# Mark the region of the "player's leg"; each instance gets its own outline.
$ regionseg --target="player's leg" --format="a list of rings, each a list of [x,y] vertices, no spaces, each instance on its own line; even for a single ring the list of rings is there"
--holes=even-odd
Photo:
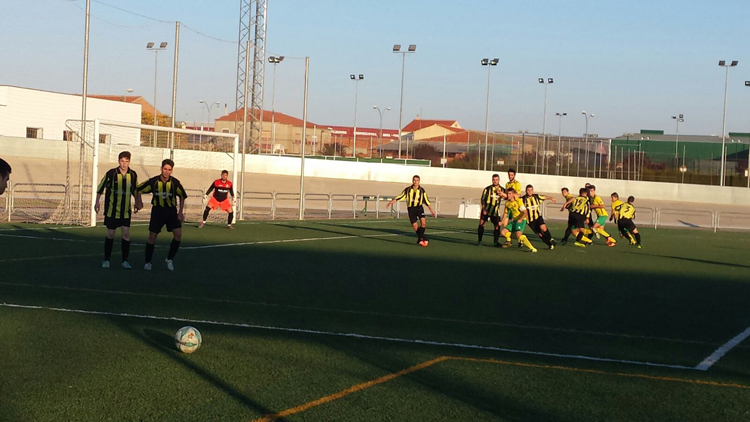
[[[229,229],[233,229],[234,228],[232,225],[233,220],[234,216],[233,211],[232,213],[231,208],[228,212],[227,226]]]
[[[107,227],[107,232],[105,237],[104,248],[104,257],[102,265],[102,268],[110,268],[110,259],[113,247],[116,226],[113,221],[109,221],[114,219],[107,217],[105,223]]]
[[[206,206],[203,213],[202,220],[199,224],[198,227],[201,228],[205,225],[209,214],[211,210],[212,209],[208,206]]]
[[[538,250],[532,245],[528,239],[523,233],[523,229],[525,228],[526,222],[515,223],[515,233],[517,238],[519,242],[525,246],[534,253]]]
[[[574,221],[573,217],[571,213],[569,213],[568,218],[567,226],[565,231],[564,236],[561,242],[564,246],[567,243],[568,239],[572,233],[572,229],[574,226]]]
[[[170,245],[168,255],[165,261],[168,270],[173,271],[174,269],[173,260],[179,248],[182,234],[181,226],[182,228],[181,222],[178,217],[176,209],[167,210],[168,214],[166,220],[166,225],[167,231],[173,232],[173,239]]]
[[[493,244],[496,246],[500,245],[499,244],[499,239],[501,231],[500,221],[500,217],[498,216],[493,216],[489,218],[493,225]]]
[[[484,227],[485,223],[489,216],[487,215],[480,215],[479,223],[477,231],[478,238],[477,245],[481,244],[484,232]]]
[[[128,262],[130,247],[130,235],[129,218],[127,225],[123,225],[121,228],[121,241],[122,263],[122,267],[126,269],[131,269],[132,267]]]
[[[145,250],[145,261],[144,270],[151,270],[152,266],[152,261],[155,245],[156,240],[158,236],[158,233],[150,231]]]
[[[158,235],[165,223],[163,210],[157,207],[153,207],[151,213],[149,225],[149,238],[148,238],[145,250],[145,261],[144,270],[152,270],[152,261],[155,245]]]
[[[510,239],[511,235],[511,231],[512,225],[510,223],[504,226],[503,227],[501,222],[501,227],[500,236],[505,237],[506,241],[502,246],[502,248],[508,248],[512,243]]]
[[[418,234],[420,239],[423,240],[428,240],[425,235],[426,225],[426,219],[423,213],[420,217],[419,222],[421,223],[421,227],[419,229]]]
[[[548,229],[546,223],[542,222],[539,226],[539,231],[540,231],[539,235],[543,241],[550,249],[554,249],[556,243]]]

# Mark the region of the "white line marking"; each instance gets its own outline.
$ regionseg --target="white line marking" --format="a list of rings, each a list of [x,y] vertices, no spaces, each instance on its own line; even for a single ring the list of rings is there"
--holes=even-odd
[[[54,241],[76,242],[77,243],[100,243],[102,242],[97,242],[85,240],[48,237],[35,236],[25,235],[16,235],[0,234],[0,237],[18,238],[25,239],[49,240]]]
[[[696,369],[688,366],[608,358],[603,358],[581,355],[550,353],[498,347],[456,343],[450,343],[437,341],[376,336],[354,333],[333,332],[295,328],[267,326],[251,324],[225,322],[184,318],[109,312],[47,307],[2,303],[1,307],[40,310],[59,312],[100,315],[167,321],[177,321],[211,325],[226,326],[265,330],[353,338],[384,341],[401,343],[426,345],[501,352],[550,357],[636,365],[644,366],[691,370]]]
[[[286,239],[244,242],[221,244],[181,247],[180,250],[193,250],[219,248],[227,247],[255,245],[272,244],[287,243],[304,242],[330,240],[336,240],[362,238],[375,238],[382,237],[403,236],[410,235],[407,233],[387,233],[389,234],[367,235],[349,235],[325,237]],[[456,231],[435,231],[430,234],[436,234],[457,233]]]
[[[695,367],[694,369],[704,371],[708,370],[713,365],[717,362],[727,353],[733,348],[750,336],[750,326],[748,328],[720,347]]]
[[[67,227],[47,226],[42,227],[38,227],[20,228],[16,227],[14,228],[10,228],[0,229],[0,231],[42,231],[65,230],[88,229],[94,229],[94,227],[86,226],[73,226]],[[131,224],[130,228],[131,227],[135,227],[148,226],[147,222],[142,224]],[[100,225],[96,228],[101,228],[102,226]]]
[[[482,321],[476,321],[461,319],[402,314],[392,314],[379,312],[338,309],[260,302],[237,300],[204,298],[180,296],[161,294],[133,292],[128,291],[81,288],[62,286],[39,285],[23,283],[0,282],[0,285],[44,289],[84,292],[141,297],[161,298],[179,300],[188,300],[200,302],[246,305],[275,308],[322,312],[336,314],[346,314],[373,316],[400,319],[407,319],[472,325],[489,326],[567,333],[581,335],[588,335],[656,341],[703,345],[716,345],[716,343],[702,341],[649,336],[632,334],[595,331],[565,328]]]

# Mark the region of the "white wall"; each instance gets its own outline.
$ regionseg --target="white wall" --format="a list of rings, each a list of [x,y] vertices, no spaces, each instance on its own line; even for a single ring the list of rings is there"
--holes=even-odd
[[[663,201],[677,201],[729,205],[750,206],[750,190],[743,188],[649,182],[643,182],[589,178],[588,179],[564,176],[546,176],[519,173],[517,178],[523,186],[531,183],[538,192],[559,192],[561,187],[567,187],[575,192],[587,182],[595,184],[599,194],[605,198],[615,191],[622,197],[632,195],[640,199]],[[419,174],[424,184],[467,188],[475,191],[489,184],[493,172],[433,167],[411,167],[393,164],[369,163],[305,159],[305,173],[308,177],[402,183],[407,186],[414,174]],[[34,140],[0,137],[0,157],[7,159],[22,157],[55,160],[64,160],[67,143],[52,141]],[[296,176],[300,175],[300,158],[290,157],[247,155],[246,171],[252,173]],[[211,170],[232,169],[232,158],[224,153],[175,150],[176,167]],[[129,148],[133,154],[132,164],[148,166],[159,166],[162,159],[169,157],[169,150],[143,147]],[[110,145],[100,145],[100,173],[117,161],[117,155],[124,148]],[[507,174],[500,172],[503,185],[507,180]]]
[[[69,119],[81,120],[82,99],[81,95],[64,94],[31,89],[8,86],[0,86],[0,104],[6,106],[0,106],[0,135],[13,137],[26,138],[26,127],[43,128],[43,139],[54,140],[63,140],[63,131],[67,130],[64,122]],[[103,119],[134,123],[141,123],[141,106],[137,104],[91,98],[87,99],[87,120]],[[138,142],[137,137],[127,137]]]

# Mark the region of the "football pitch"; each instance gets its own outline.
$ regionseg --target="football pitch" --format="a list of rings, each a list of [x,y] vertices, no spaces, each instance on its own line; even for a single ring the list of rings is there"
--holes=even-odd
[[[601,240],[584,250],[569,243],[550,252],[527,228],[527,235],[538,251],[493,248],[490,224],[481,247],[476,245],[476,220],[428,219],[429,248],[419,247],[407,219],[267,222],[240,222],[232,232],[219,223],[200,229],[188,222],[173,273],[163,266],[171,234],[160,234],[151,273],[142,270],[147,224],[132,227],[131,270],[120,269],[118,230],[110,269],[100,269],[105,229],[0,224],[0,421],[102,420],[229,421],[279,420],[300,421],[597,421],[610,420],[749,421],[750,415],[750,238],[744,233],[641,228],[644,249],[635,249],[622,240],[612,249]],[[175,350],[173,333],[186,324],[200,329],[204,344],[192,355]],[[554,238],[561,239],[562,224],[550,224]]]

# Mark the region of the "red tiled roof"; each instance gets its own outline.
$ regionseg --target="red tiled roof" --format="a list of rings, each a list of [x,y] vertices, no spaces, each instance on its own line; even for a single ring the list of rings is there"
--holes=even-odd
[[[114,101],[118,101],[122,102],[133,103],[143,98],[140,96],[136,96],[114,95],[87,95],[88,98],[94,98],[107,100]]]
[[[415,119],[404,127],[401,132],[413,132],[417,130],[435,125],[439,125],[442,127],[446,126],[450,126],[458,122],[455,120],[435,120],[419,119]]]
[[[274,112],[273,119],[276,123],[302,127],[303,121],[300,119],[278,112]],[[242,110],[237,110],[215,120],[224,121],[233,122],[237,119],[242,120]],[[268,110],[263,110],[263,122],[272,122],[272,112]],[[259,108],[253,110],[248,110],[248,119],[252,113],[258,119],[260,112]],[[308,128],[312,128],[320,125],[316,125],[308,120],[307,125]]]

